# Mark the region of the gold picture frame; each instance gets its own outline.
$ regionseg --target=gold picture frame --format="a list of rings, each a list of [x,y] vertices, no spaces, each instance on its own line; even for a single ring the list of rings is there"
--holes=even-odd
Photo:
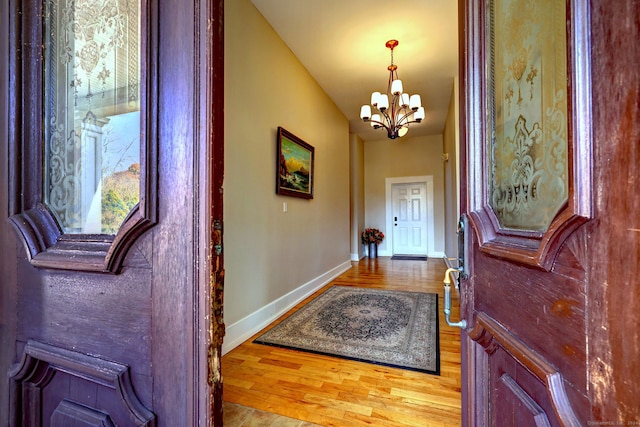
[[[277,138],[276,192],[280,195],[309,199],[313,199],[314,175],[314,158],[315,148],[282,127],[278,127]]]

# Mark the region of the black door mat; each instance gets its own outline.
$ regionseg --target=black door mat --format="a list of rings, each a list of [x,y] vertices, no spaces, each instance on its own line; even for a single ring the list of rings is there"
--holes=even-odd
[[[393,255],[390,260],[409,260],[422,261],[426,261],[429,257],[425,256],[405,255]]]

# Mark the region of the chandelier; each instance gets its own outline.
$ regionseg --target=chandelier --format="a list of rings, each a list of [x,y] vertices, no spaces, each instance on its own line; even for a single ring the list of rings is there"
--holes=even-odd
[[[424,109],[421,105],[420,95],[416,94],[410,95],[403,92],[402,81],[398,79],[397,67],[393,62],[393,50],[400,43],[396,40],[390,40],[386,42],[386,47],[391,50],[391,63],[387,68],[389,71],[389,76],[388,85],[386,93],[373,92],[371,96],[371,105],[364,105],[361,107],[360,118],[366,122],[370,122],[372,127],[376,129],[382,128],[386,129],[388,138],[393,139],[404,136],[408,132],[409,124],[414,123],[419,123],[424,119],[425,115]]]

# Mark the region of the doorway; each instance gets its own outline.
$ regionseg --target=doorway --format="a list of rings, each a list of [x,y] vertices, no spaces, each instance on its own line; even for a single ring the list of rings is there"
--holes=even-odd
[[[386,178],[385,183],[387,246],[388,255],[400,254],[405,255],[421,255],[434,256],[434,215],[433,192],[433,175],[417,176]]]

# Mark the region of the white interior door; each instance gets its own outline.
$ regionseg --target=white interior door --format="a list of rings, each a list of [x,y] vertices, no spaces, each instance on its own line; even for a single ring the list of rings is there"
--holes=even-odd
[[[427,239],[427,187],[425,182],[419,183],[394,184],[392,187],[392,207],[393,225],[392,229],[393,255],[427,255],[428,250]]]

